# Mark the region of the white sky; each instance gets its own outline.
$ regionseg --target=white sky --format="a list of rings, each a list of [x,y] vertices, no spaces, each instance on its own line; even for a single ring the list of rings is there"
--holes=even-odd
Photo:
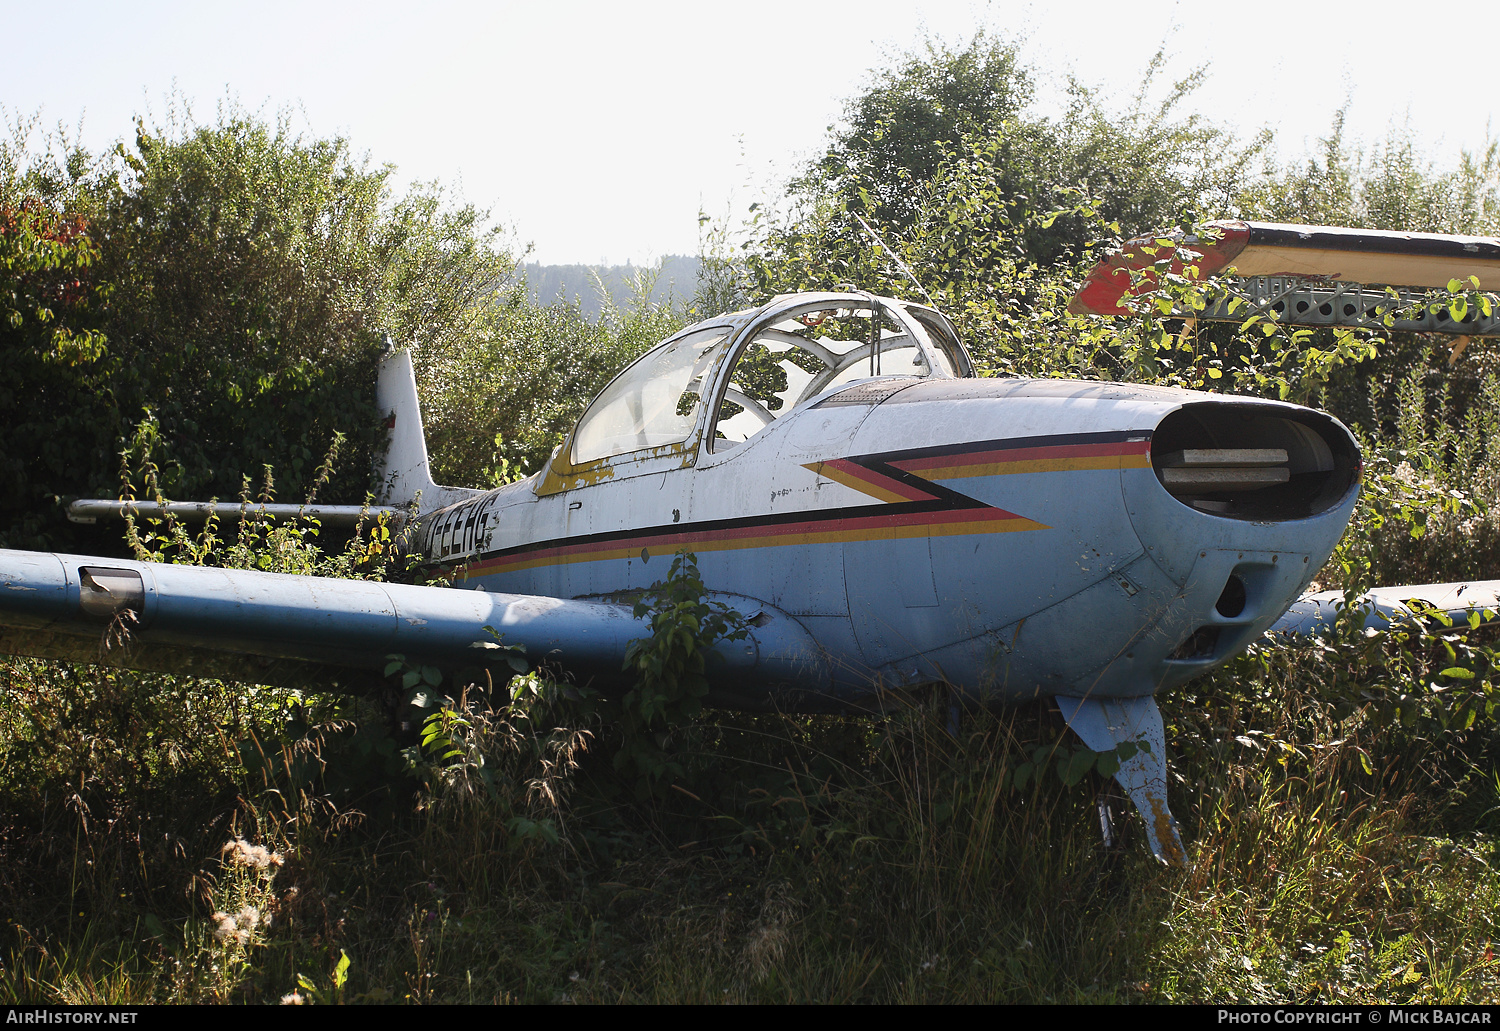
[[[1283,156],[1297,159],[1313,146],[1347,98],[1352,136],[1372,142],[1408,119],[1440,168],[1483,143],[1498,103],[1488,54],[1500,29],[1500,4],[1450,3],[1435,7],[1375,0],[1361,5],[1072,0],[1068,3],[767,0],[754,4],[437,2],[71,3],[0,0],[7,41],[0,65],[0,100],[8,120],[40,112],[45,123],[82,124],[85,143],[100,149],[131,133],[133,115],[162,111],[174,83],[204,122],[227,94],[268,115],[288,106],[298,109],[297,124],[316,135],[344,134],[375,161],[398,165],[400,183],[437,179],[491,212],[545,263],[651,261],[664,254],[696,252],[699,207],[714,216],[736,213],[812,155],[872,65],[918,41],[922,30],[961,43],[979,26],[1025,41],[1025,58],[1053,78],[1042,84],[1055,99],[1068,71],[1126,103],[1157,46],[1166,43],[1172,79],[1207,61],[1211,71],[1192,108],[1247,137],[1266,124],[1277,130]]]

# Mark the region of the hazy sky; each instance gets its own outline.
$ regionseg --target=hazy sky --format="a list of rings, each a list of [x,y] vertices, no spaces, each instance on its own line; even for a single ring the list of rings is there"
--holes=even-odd
[[[80,122],[86,143],[99,149],[130,133],[134,114],[160,117],[174,87],[206,122],[226,95],[268,115],[292,107],[296,125],[315,135],[343,134],[376,162],[398,165],[400,182],[438,179],[503,222],[546,263],[643,261],[697,249],[697,212],[735,215],[814,153],[872,66],[920,41],[924,33],[962,43],[980,26],[1024,43],[1024,57],[1044,73],[1041,107],[1051,111],[1069,72],[1126,104],[1155,50],[1166,45],[1168,80],[1207,62],[1210,74],[1192,109],[1244,136],[1271,125],[1287,159],[1306,154],[1347,99],[1353,136],[1374,141],[1408,120],[1440,168],[1484,141],[1498,101],[1488,54],[1500,28],[1500,4],[1178,4],[1168,0],[1074,0],[1067,4],[785,0],[733,5],[693,3],[282,3],[24,3],[2,0],[7,43],[0,69],[0,101],[8,121],[40,112],[45,124]]]

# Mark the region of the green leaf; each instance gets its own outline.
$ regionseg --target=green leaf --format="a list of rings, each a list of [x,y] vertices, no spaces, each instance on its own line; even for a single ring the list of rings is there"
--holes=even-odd
[[[1064,783],[1069,786],[1075,785],[1081,781],[1095,765],[1097,755],[1091,751],[1087,750],[1081,750],[1074,753],[1068,760],[1065,768],[1062,772]]]
[[[1120,771],[1121,763],[1117,751],[1099,753],[1096,765],[1097,772],[1104,777],[1112,777]]]

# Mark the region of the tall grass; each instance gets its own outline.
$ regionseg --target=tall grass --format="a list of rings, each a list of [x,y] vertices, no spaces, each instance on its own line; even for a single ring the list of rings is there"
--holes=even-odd
[[[357,735],[337,717],[367,724],[377,713],[312,711],[331,702],[276,697],[248,707],[225,685],[185,681],[171,704],[149,708],[165,678],[118,673],[129,714],[63,740],[11,705],[6,737],[30,727],[38,761],[4,766],[6,922],[0,990],[9,1001],[477,1001],[1485,1001],[1500,993],[1491,943],[1500,906],[1488,811],[1455,806],[1453,772],[1489,748],[1488,731],[1434,751],[1422,727],[1377,726],[1362,709],[1343,716],[1317,680],[1348,655],[1327,651],[1252,658],[1173,706],[1177,807],[1195,864],[1187,874],[1160,868],[1137,842],[1112,853],[1099,843],[1095,782],[1066,788],[1055,777],[1016,792],[1006,773],[1065,732],[1046,706],[1005,714],[970,713],[954,737],[940,705],[878,719],[720,716],[680,735],[686,778],[664,798],[633,802],[601,746],[561,726],[565,709],[512,711],[476,696],[452,699],[470,726],[453,730],[466,755],[459,763],[416,762],[394,779],[371,766],[352,791]],[[19,660],[5,666],[7,682],[70,691],[67,673]],[[81,756],[118,754],[130,746],[144,759],[80,771]],[[165,733],[202,715],[218,732],[176,742]],[[254,737],[274,762],[246,763],[235,737]],[[496,798],[475,778],[481,756],[500,781]],[[278,859],[257,867],[242,858],[257,845]],[[548,816],[558,821],[556,841],[534,829]],[[280,716],[289,701],[305,708],[295,724]]]

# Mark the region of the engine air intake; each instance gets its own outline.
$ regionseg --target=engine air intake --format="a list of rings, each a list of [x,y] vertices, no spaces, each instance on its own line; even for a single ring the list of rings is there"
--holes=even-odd
[[[1162,481],[1173,494],[1201,493],[1206,490],[1231,491],[1255,490],[1288,482],[1290,478],[1287,452],[1283,449],[1268,448],[1258,449],[1251,448],[1231,449],[1220,448],[1177,451],[1162,457],[1160,465]]]
[[[1151,445],[1153,468],[1166,491],[1179,502],[1201,512],[1226,518],[1276,521],[1310,517],[1335,506],[1355,483],[1360,468],[1358,450],[1349,434],[1331,418],[1320,413],[1249,402],[1188,404],[1167,416],[1156,428]]]

